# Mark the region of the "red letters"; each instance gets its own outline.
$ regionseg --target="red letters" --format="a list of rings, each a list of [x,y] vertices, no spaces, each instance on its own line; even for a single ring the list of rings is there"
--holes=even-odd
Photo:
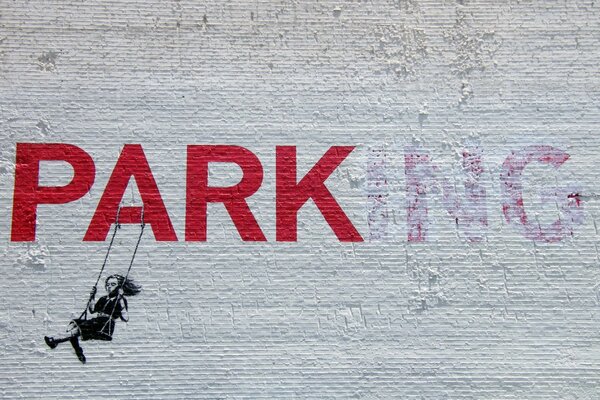
[[[572,235],[572,224],[581,223],[583,218],[577,211],[581,205],[578,193],[571,193],[563,188],[555,188],[555,201],[562,200],[563,204],[561,208],[569,218],[563,220],[559,219],[547,226],[542,226],[529,220],[524,207],[523,195],[522,174],[526,166],[533,161],[549,164],[556,168],[560,167],[570,157],[567,153],[559,149],[549,146],[542,145],[538,146],[529,146],[518,152],[513,152],[504,161],[500,177],[502,184],[503,203],[502,208],[506,221],[510,223],[517,223],[521,226],[524,236],[535,241],[556,242],[562,240],[569,231]]]
[[[223,145],[196,145],[188,146],[187,159],[186,227],[186,241],[206,241],[207,231],[207,202],[219,202],[223,203],[238,231],[243,241],[267,241],[249,207],[245,199],[255,193],[262,184],[263,176],[262,166],[258,158],[251,152],[243,147]],[[208,166],[210,162],[236,163],[242,169],[243,177],[239,183],[230,187],[208,187]]]
[[[140,144],[129,144],[124,146],[86,233],[83,241],[104,241],[111,225],[116,222],[117,212],[122,198],[131,177],[135,179],[143,203],[144,222],[150,224],[157,241],[176,241],[177,237],[142,148]],[[142,219],[142,207],[122,207],[119,216],[119,223],[140,223]]]
[[[267,241],[246,200],[257,192],[263,182],[263,168],[257,156],[243,147],[227,145],[189,145],[187,151],[185,241],[207,241],[207,203],[223,203],[243,241]],[[79,199],[89,191],[94,182],[95,168],[93,159],[81,148],[68,144],[17,143],[11,235],[11,241],[35,241],[37,208],[39,204],[63,204]],[[433,163],[428,152],[422,149],[407,147],[404,154],[404,169],[406,178],[407,238],[409,242],[425,242],[428,234],[428,199],[438,187],[441,192],[441,204],[456,223],[457,230],[470,241],[483,240],[488,225],[485,186],[480,182],[484,172],[481,150],[477,147],[462,151],[465,198],[459,196],[453,182],[444,177],[440,168]],[[293,242],[297,240],[298,212],[308,200],[312,200],[338,239],[343,242],[360,242],[364,240],[324,183],[353,150],[354,146],[332,146],[303,178],[297,180],[296,146],[276,146],[275,181],[276,241]],[[124,145],[84,237],[84,241],[104,241],[119,213],[119,223],[150,223],[157,241],[177,241],[177,237],[141,144]],[[550,185],[540,191],[541,203],[555,204],[560,215],[553,223],[544,225],[527,216],[524,205],[522,175],[528,163],[537,162],[559,167],[568,160],[569,154],[552,146],[539,145],[526,147],[508,156],[501,167],[502,210],[507,222],[518,227],[526,238],[538,241],[555,242],[574,234],[574,227],[584,221],[581,190],[578,186],[554,187]],[[386,163],[387,152],[383,149],[371,151],[366,172],[367,220],[370,240],[385,240],[388,236],[388,199],[390,192]],[[40,186],[40,161],[60,161],[68,163],[73,169],[73,179],[65,186]],[[234,163],[242,169],[241,181],[230,187],[210,187],[208,177],[210,163]],[[138,187],[144,207],[119,207],[132,176]]]
[[[333,146],[326,153],[308,173],[297,184],[296,169],[296,148],[292,146],[277,146],[276,151],[276,233],[277,241],[297,241],[297,214],[300,208],[311,198],[322,214],[340,241],[345,242],[361,242],[363,239],[324,184],[326,180],[337,167],[353,150],[354,146]]]
[[[37,204],[64,204],[78,199],[88,192],[94,181],[95,173],[95,167],[92,158],[84,151],[78,147],[67,144],[49,144],[17,143],[16,150],[16,163],[11,236],[12,241],[35,241]],[[65,186],[59,187],[39,187],[39,165],[40,161],[65,161],[73,167],[73,180]]]
[[[448,213],[453,217],[458,227],[465,235],[469,241],[479,241],[483,239],[485,230],[487,226],[486,195],[485,188],[479,183],[483,170],[481,152],[478,147],[468,150],[463,150],[463,169],[466,175],[464,182],[465,192],[465,200],[459,199],[454,188],[446,178],[438,176],[440,171],[439,167],[431,163],[429,155],[426,151],[414,148],[405,148],[405,165],[407,200],[407,236],[409,242],[421,242],[427,240],[428,223],[428,217],[427,194],[432,184],[438,183],[442,187],[443,195],[443,204]]]

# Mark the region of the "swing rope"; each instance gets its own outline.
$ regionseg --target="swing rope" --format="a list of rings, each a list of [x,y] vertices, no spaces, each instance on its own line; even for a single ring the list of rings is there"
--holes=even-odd
[[[131,270],[142,238],[144,231],[145,226],[144,217],[144,208],[142,205],[141,214],[141,227],[137,242],[133,252],[127,272],[122,282],[118,285],[117,292],[122,289],[123,286],[127,281],[128,276]],[[118,293],[111,311],[109,319],[105,323],[100,331],[103,333],[109,323],[112,323],[113,316],[116,309],[116,307],[119,302],[119,295]],[[126,301],[125,306],[126,308]]]
[[[120,289],[127,280],[129,274],[132,268],[135,258],[137,252],[142,238],[145,226],[144,217],[144,208],[142,205],[141,214],[141,228],[135,248],[126,274],[122,283],[119,288]]]
[[[120,229],[119,218],[121,207],[118,207],[117,214],[114,228],[108,248],[102,265],[93,288],[93,290],[88,300],[84,310],[78,319],[87,319],[88,311],[89,307],[95,296],[96,289],[101,277],[107,263],[112,246],[118,229]]]

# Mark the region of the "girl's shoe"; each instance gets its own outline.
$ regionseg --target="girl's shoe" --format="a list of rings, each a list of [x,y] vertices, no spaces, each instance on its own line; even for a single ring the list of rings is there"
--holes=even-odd
[[[51,337],[45,336],[44,339],[46,344],[52,349],[54,349],[59,344]]]

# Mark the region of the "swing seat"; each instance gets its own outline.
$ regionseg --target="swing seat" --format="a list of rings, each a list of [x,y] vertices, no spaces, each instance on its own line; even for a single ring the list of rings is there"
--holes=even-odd
[[[85,319],[76,319],[72,321],[79,329],[81,337],[81,340],[85,341],[90,340],[112,341],[112,335],[114,331],[114,321],[109,319],[108,317],[95,317],[97,318]]]

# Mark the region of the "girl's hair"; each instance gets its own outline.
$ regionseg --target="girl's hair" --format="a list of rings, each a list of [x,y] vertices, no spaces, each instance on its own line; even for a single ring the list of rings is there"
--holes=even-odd
[[[105,286],[107,281],[112,278],[116,279],[120,288],[123,290],[123,295],[128,296],[134,296],[141,292],[142,287],[134,282],[133,279],[124,277],[121,275],[115,274],[107,277],[105,281]]]

